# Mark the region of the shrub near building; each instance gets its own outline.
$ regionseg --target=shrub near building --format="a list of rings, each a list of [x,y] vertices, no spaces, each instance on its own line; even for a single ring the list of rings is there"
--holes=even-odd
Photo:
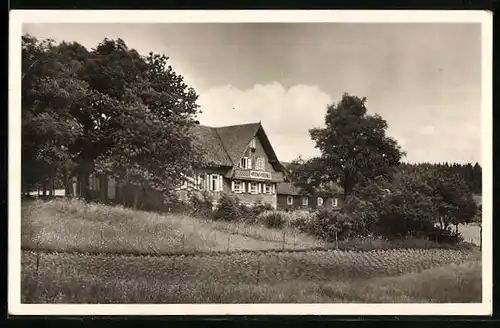
[[[219,200],[217,207],[213,213],[213,217],[215,220],[234,221],[244,221],[248,223],[256,223],[260,222],[259,215],[264,212],[272,209],[272,206],[259,200],[255,204],[251,205],[242,204],[237,196],[228,193],[224,193]]]

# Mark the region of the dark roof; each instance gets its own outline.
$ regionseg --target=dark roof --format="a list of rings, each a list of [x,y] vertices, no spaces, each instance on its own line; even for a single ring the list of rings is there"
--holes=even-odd
[[[201,125],[196,125],[191,129],[194,135],[205,151],[205,160],[211,165],[226,167],[234,167],[234,164],[239,162],[241,157],[247,148],[251,140],[257,135],[260,139],[263,145],[270,157],[270,160],[277,169],[281,170],[281,166],[263,129],[260,122],[258,123],[252,123],[237,125],[217,127],[212,127]]]
[[[226,151],[221,139],[217,133],[216,129],[207,126],[199,125],[195,125],[192,129],[192,133],[197,139],[197,140],[205,151],[205,159],[209,164],[217,166],[225,166],[232,167],[233,163],[230,158]]]
[[[246,148],[260,127],[260,123],[252,123],[248,124],[237,125],[221,127],[214,128],[222,141],[226,151],[233,163],[238,163]]]
[[[302,190],[301,188],[297,186],[290,182],[285,182],[277,184],[276,191],[277,194],[288,195],[300,195]]]

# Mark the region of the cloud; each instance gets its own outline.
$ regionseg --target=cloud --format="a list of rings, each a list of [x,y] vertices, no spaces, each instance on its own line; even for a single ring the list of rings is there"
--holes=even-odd
[[[333,99],[318,86],[298,84],[287,89],[277,82],[266,84],[257,84],[249,89],[240,89],[230,85],[213,87],[201,92],[198,101],[203,113],[199,118],[203,125],[218,126],[256,122],[261,121],[280,160],[289,161],[301,155],[305,158],[320,155],[309,135],[309,128],[324,126],[324,117],[327,105],[339,100]],[[481,152],[479,114],[473,112],[468,115],[454,115],[445,110],[436,111],[429,113],[427,108],[409,108],[404,111],[398,111],[399,106],[391,108],[386,102],[367,106],[387,109],[382,115],[389,122],[388,136],[394,137],[407,153],[404,161],[415,162],[445,162],[480,161]]]
[[[300,154],[305,157],[314,156],[318,154],[310,138],[308,130],[313,127],[324,125],[324,117],[327,105],[332,103],[332,99],[316,85],[295,85],[287,89],[277,82],[266,84],[256,84],[251,89],[241,90],[230,85],[214,87],[200,93],[198,102],[203,112],[199,118],[202,124],[213,126],[218,126],[256,122],[261,121],[269,137],[280,160],[288,161],[296,157]]]
[[[434,125],[427,125],[420,129],[420,134],[427,135],[433,135],[435,131]]]

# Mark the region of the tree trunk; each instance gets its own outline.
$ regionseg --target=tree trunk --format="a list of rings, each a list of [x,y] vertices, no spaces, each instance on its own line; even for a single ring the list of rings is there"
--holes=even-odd
[[[52,196],[55,196],[55,174],[54,172],[51,176],[50,184],[51,192]]]
[[[63,178],[64,182],[65,196],[72,196],[73,191],[72,184],[69,177],[68,170],[67,168],[64,169]]]
[[[135,186],[133,186],[133,209],[136,210],[138,205],[139,199],[139,187]]]
[[[89,178],[89,173],[86,171],[85,170],[81,176],[82,178],[82,182],[81,186],[82,190],[82,195],[85,200],[90,200],[91,196],[90,198]]]
[[[100,194],[102,202],[105,203],[107,202],[108,180],[108,175],[106,174],[104,174],[99,176],[99,180],[100,180],[99,184],[100,188]]]

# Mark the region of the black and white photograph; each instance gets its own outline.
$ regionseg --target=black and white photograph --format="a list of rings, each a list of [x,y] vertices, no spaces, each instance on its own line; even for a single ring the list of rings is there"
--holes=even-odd
[[[11,12],[9,84],[9,307],[13,314],[419,314],[487,315],[491,313],[492,259],[492,40],[491,13],[476,11],[449,12],[295,11],[210,11],[94,12],[56,10]]]

